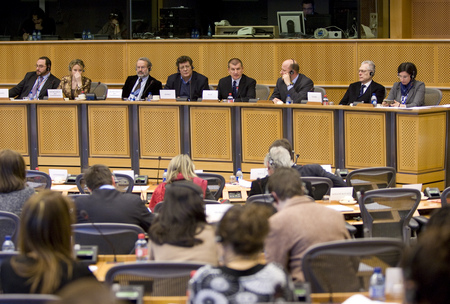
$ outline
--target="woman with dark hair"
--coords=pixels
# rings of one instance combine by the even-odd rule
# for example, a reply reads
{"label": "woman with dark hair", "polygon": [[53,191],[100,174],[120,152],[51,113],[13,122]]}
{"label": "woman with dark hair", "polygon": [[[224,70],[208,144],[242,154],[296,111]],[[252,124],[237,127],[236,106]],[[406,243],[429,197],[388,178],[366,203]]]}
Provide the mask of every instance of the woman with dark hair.
{"label": "woman with dark hair", "polygon": [[[394,84],[386,100],[393,100],[393,103],[388,106],[395,107],[415,107],[424,105],[425,95],[425,86],[424,82],[418,81],[416,80],[417,74],[417,68],[413,63],[409,62],[405,62],[400,64],[398,68],[398,77],[400,81],[395,83]],[[382,105],[387,105],[385,101]]]}
{"label": "woman with dark hair", "polygon": [[123,16],[120,10],[116,9],[115,9],[110,13],[109,18],[109,20],[102,28],[98,33],[98,34],[102,34],[107,35],[112,39],[127,39],[127,28],[123,20]]}
{"label": "woman with dark hair", "polygon": [[25,203],[21,217],[18,245],[19,249],[19,255],[11,258],[9,261],[5,261],[1,264],[0,277],[3,293],[33,293],[50,294],[55,293],[67,284],[78,279],[87,277],[94,279],[93,275],[86,266],[76,262],[74,257],[72,239],[72,230],[71,226],[74,222],[73,204],[71,200],[60,193],[47,190],[35,194]]}
{"label": "woman with dark hair", "polygon": [[162,209],[152,224],[148,233],[150,239],[149,244],[150,260],[194,261],[206,263],[214,265],[218,265],[218,259],[214,228],[206,222],[206,218],[202,196],[202,189],[191,181],[179,181],[179,182],[168,184]]}
{"label": "woman with dark hair", "polygon": [[69,69],[70,75],[65,75],[67,76],[62,77],[58,88],[62,89],[64,97],[72,100],[77,98],[80,94],[85,93],[89,93],[91,85],[91,79],[88,78],[82,75],[85,70],[85,66],[84,62],[80,59],[73,59],[69,64]]}
{"label": "woman with dark hair", "polygon": [[218,238],[223,248],[223,266],[215,267],[208,265],[199,269],[192,278],[189,285],[189,303],[263,303],[288,302],[293,301],[293,284],[286,272],[278,265],[271,263],[265,265],[260,263],[260,255],[263,249],[265,239],[269,231],[268,217],[271,215],[266,208],[260,208],[256,203],[244,206],[234,206],[227,211],[220,222],[217,230]]}

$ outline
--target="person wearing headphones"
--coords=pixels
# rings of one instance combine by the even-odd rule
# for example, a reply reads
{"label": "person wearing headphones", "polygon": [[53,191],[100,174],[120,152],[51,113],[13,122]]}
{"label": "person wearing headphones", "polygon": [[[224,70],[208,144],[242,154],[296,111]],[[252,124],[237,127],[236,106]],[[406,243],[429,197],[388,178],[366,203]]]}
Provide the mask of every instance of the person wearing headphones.
{"label": "person wearing headphones", "polygon": [[299,74],[299,64],[293,59],[286,59],[282,64],[280,73],[282,77],[277,80],[276,86],[270,98],[274,103],[281,103],[286,102],[287,95],[290,95],[294,103],[301,103],[301,101],[307,99],[307,92],[313,92],[314,84],[312,80],[303,74]]}
{"label": "person wearing headphones", "polygon": [[133,100],[133,96],[137,100],[141,100],[146,98],[150,93],[153,95],[159,95],[159,92],[162,87],[162,83],[149,75],[152,68],[152,64],[150,60],[146,57],[142,57],[137,60],[136,67],[136,75],[128,76],[124,85],[122,89],[122,98],[125,99]]}
{"label": "person wearing headphones", "polygon": [[30,72],[27,73],[22,81],[14,87],[9,90],[9,97],[21,99],[25,98],[34,99],[44,99],[45,96],[48,96],[47,91],[49,89],[57,89],[61,81],[58,78],[51,74],[51,61],[48,57],[44,56],[38,59],[36,65],[36,71]]}
{"label": "person wearing headphones", "polygon": [[80,59],[73,59],[69,64],[69,70],[71,74],[62,77],[58,88],[62,90],[64,97],[73,100],[77,98],[80,94],[85,93],[89,93],[91,85],[91,79],[88,78],[82,75],[85,69],[85,63]]}
{"label": "person wearing headphones", "polygon": [[425,95],[425,86],[424,82],[418,81],[416,80],[417,74],[417,68],[413,63],[409,62],[404,62],[399,65],[398,70],[398,77],[400,81],[395,83],[389,93],[387,100],[393,100],[393,103],[389,104],[385,102],[383,103],[384,107],[388,105],[392,107],[415,107],[424,105]]}
{"label": "person wearing headphones", "polygon": [[359,81],[351,84],[347,90],[344,96],[341,100],[339,104],[342,105],[349,105],[355,101],[366,103],[371,103],[372,94],[375,94],[377,98],[377,103],[381,104],[385,96],[386,92],[385,87],[382,85],[372,80],[375,74],[375,65],[373,61],[367,60],[362,62],[358,72],[359,77]]}
{"label": "person wearing headphones", "polygon": [[181,56],[176,60],[176,64],[178,72],[169,76],[166,82],[165,89],[174,89],[176,92],[176,97],[187,98],[188,101],[195,101],[199,98],[202,98],[202,94],[203,90],[209,90],[208,79],[207,77],[197,72],[193,71],[194,68],[192,59],[188,56]]}
{"label": "person wearing headphones", "polygon": [[230,75],[219,80],[218,87],[218,96],[219,100],[226,99],[229,95],[231,93],[236,102],[247,102],[251,99],[256,98],[256,80],[247,76],[243,73],[244,69],[242,61],[238,58],[233,58],[228,61],[228,72]]}

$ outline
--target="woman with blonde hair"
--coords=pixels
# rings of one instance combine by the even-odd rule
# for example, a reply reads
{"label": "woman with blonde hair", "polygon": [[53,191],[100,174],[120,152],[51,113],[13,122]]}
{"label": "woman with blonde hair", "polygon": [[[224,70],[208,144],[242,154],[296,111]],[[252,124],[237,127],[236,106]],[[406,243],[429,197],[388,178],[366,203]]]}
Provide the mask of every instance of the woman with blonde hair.
{"label": "woman with blonde hair", "polygon": [[170,162],[167,171],[167,178],[166,182],[161,183],[155,190],[152,196],[149,204],[149,208],[153,211],[156,204],[164,200],[165,190],[167,184],[182,180],[186,180],[191,181],[201,187],[203,194],[203,199],[210,199],[215,200],[214,196],[210,192],[207,186],[207,181],[200,178],[194,172],[195,168],[193,163],[189,156],[185,154],[180,154],[173,158]]}
{"label": "woman with blonde hair", "polygon": [[85,69],[85,63],[80,59],[74,59],[69,63],[69,67],[70,75],[65,75],[67,76],[62,77],[58,89],[62,89],[64,97],[73,100],[77,98],[80,94],[85,93],[89,93],[91,85],[91,79],[88,78],[82,75]]}
{"label": "woman with blonde hair", "polygon": [[86,277],[96,279],[87,267],[76,262],[74,257],[72,239],[72,230],[71,226],[74,222],[74,207],[70,199],[57,192],[46,190],[33,195],[25,204],[21,216],[18,245],[20,254],[1,264],[0,279],[3,293],[33,293],[50,294],[55,293],[70,282]]}

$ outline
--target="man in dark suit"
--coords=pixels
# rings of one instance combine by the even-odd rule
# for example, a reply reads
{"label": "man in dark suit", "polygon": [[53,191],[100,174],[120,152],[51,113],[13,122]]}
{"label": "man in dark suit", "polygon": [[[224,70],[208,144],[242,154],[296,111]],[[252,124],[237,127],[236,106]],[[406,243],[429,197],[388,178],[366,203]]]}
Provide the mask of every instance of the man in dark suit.
{"label": "man in dark suit", "polygon": [[27,73],[22,81],[17,85],[9,90],[9,97],[12,98],[12,97],[20,99],[26,98],[33,99],[44,99],[45,96],[48,96],[47,91],[49,89],[57,89],[60,83],[60,80],[51,74],[51,60],[47,57],[44,56],[39,58],[36,64],[36,71]]}
{"label": "man in dark suit", "polygon": [[152,68],[152,64],[149,59],[145,57],[142,57],[137,60],[136,67],[136,75],[130,76],[129,75],[122,89],[122,98],[127,98],[131,100],[141,100],[147,98],[150,92],[153,95],[159,95],[162,87],[162,83],[149,75]]}
{"label": "man in dark suit", "polygon": [[299,66],[297,62],[292,59],[288,59],[283,62],[280,73],[282,77],[278,79],[273,93],[270,98],[274,103],[279,103],[286,102],[287,95],[290,95],[294,103],[301,103],[301,100],[307,100],[307,92],[313,91],[314,85],[313,81],[305,75],[299,73]]}
{"label": "man in dark suit", "polygon": [[193,71],[194,68],[192,59],[188,56],[182,56],[177,59],[176,64],[178,72],[169,76],[166,82],[165,89],[174,89],[176,92],[176,97],[186,98],[190,101],[195,101],[199,98],[202,98],[202,94],[203,90],[209,90],[208,78],[201,74]]}
{"label": "man in dark suit", "polygon": [[115,189],[115,185],[114,178],[110,170],[107,166],[97,164],[90,167],[84,175],[87,187],[92,191],[92,195],[78,197],[75,202],[77,213],[77,223],[104,222],[117,223],[134,224],[142,227],[147,232],[153,220],[154,216],[146,207],[144,202],[140,198],[140,196],[128,193],[122,193]]}
{"label": "man in dark suit", "polygon": [[241,60],[237,58],[231,58],[228,63],[228,72],[230,75],[219,80],[218,87],[218,96],[219,100],[223,99],[227,99],[230,93],[231,93],[233,97],[236,102],[247,102],[251,99],[256,98],[256,80],[246,76],[243,72],[243,65]]}
{"label": "man in dark suit", "polygon": [[358,73],[359,77],[359,81],[351,84],[340,102],[340,105],[348,105],[356,101],[361,101],[365,103],[370,103],[372,94],[375,94],[377,98],[377,103],[381,104],[385,96],[386,91],[384,86],[373,81],[373,77],[375,74],[375,65],[373,61],[363,61],[359,69]]}

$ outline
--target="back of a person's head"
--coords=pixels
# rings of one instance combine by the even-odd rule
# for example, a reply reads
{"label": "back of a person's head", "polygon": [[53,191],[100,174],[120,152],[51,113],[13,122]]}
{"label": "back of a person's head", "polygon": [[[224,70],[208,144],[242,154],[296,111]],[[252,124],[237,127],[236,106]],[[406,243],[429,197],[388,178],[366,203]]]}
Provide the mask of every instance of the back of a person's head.
{"label": "back of a person's head", "polygon": [[268,188],[269,192],[275,192],[279,200],[285,200],[291,198],[295,196],[299,196],[303,195],[302,183],[299,172],[292,168],[286,168],[278,168],[269,178],[268,184]]}
{"label": "back of a person's head", "polygon": [[274,141],[269,148],[269,152],[272,147],[282,147],[288,151],[290,156],[291,160],[294,161],[294,154],[293,149],[290,143],[287,139],[283,138],[284,139],[279,139]]}
{"label": "back of a person's head", "polygon": [[269,231],[269,227],[268,218],[273,214],[266,208],[262,208],[257,204],[250,204],[243,206],[233,206],[227,211],[218,225],[217,232],[220,242],[222,242],[224,246],[230,245],[234,252],[239,255],[250,256],[262,252],[265,239]]}
{"label": "back of a person's head", "polygon": [[267,156],[267,162],[270,168],[274,170],[284,167],[287,168],[291,167],[292,164],[289,152],[285,148],[281,147],[272,147],[269,151],[268,155]]}
{"label": "back of a person's head", "polygon": [[422,303],[445,304],[450,303],[450,293],[448,290],[450,283],[450,230],[448,227],[436,228],[427,229],[424,233],[419,236],[419,242],[408,250],[403,261],[405,288],[405,295],[406,303]]}
{"label": "back of a person's head", "polygon": [[191,159],[190,159],[189,155],[185,154],[181,154],[176,156],[170,161],[167,172],[167,182],[171,182],[177,179],[177,175],[181,173],[186,180],[191,180],[192,178],[197,176],[194,171],[194,165]]}
{"label": "back of a person's head", "polygon": [[99,164],[97,164],[88,168],[84,174],[84,177],[87,187],[92,190],[95,190],[104,185],[112,185],[112,174],[110,170],[107,166]]}
{"label": "back of a person's head", "polygon": [[437,228],[440,229],[450,229],[450,205],[447,205],[443,207],[436,210],[433,213],[430,218],[425,227],[427,229]]}
{"label": "back of a person's head", "polygon": [[7,193],[23,189],[26,184],[26,169],[24,160],[21,154],[12,150],[6,149],[0,151],[0,193]]}

